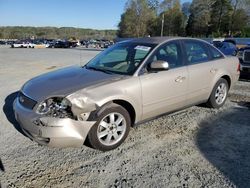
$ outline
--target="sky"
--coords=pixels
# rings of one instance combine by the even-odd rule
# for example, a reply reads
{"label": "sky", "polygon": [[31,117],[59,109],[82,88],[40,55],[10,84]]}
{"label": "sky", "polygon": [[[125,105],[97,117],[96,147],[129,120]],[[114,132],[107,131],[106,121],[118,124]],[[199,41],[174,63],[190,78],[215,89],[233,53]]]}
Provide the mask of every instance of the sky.
{"label": "sky", "polygon": [[[127,0],[0,0],[0,26],[37,26],[35,27],[43,26],[70,27],[87,28],[96,29],[117,29],[121,14],[124,12],[124,8]],[[182,0],[181,2],[189,1],[187,0]]]}

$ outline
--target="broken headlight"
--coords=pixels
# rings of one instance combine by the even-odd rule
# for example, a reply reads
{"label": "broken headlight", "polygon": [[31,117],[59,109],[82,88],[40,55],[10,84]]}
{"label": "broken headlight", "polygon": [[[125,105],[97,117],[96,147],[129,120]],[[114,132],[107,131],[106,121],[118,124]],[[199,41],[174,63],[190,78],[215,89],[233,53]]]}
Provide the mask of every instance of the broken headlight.
{"label": "broken headlight", "polygon": [[39,115],[40,114],[52,117],[63,118],[73,118],[73,115],[71,109],[71,104],[69,100],[65,98],[57,97],[52,97],[54,98],[50,98],[40,103],[36,111]]}

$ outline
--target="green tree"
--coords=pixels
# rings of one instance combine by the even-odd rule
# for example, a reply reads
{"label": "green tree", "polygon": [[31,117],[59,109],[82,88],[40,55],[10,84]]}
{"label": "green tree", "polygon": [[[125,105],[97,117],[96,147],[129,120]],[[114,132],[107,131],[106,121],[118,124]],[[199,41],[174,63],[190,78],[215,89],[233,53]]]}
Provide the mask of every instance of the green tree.
{"label": "green tree", "polygon": [[159,16],[158,20],[158,24],[159,26],[161,22],[164,14],[164,22],[163,35],[167,36],[184,35],[184,23],[185,25],[184,15],[181,9],[180,1],[178,0],[164,0],[160,5],[161,13]]}
{"label": "green tree", "polygon": [[238,34],[240,33],[245,30],[243,29],[246,28],[248,24],[249,20],[249,17],[244,9],[239,9],[234,12],[234,16],[232,17],[233,21],[232,19],[231,31],[234,36],[237,32]]}
{"label": "green tree", "polygon": [[156,15],[156,11],[150,7],[148,1],[144,0],[129,0],[127,3],[125,12],[121,15],[121,20],[118,26],[119,28],[118,33],[117,33],[119,37],[142,37],[146,36],[150,34],[152,25],[152,21],[155,20]]}
{"label": "green tree", "polygon": [[[239,32],[239,29],[242,30],[249,24],[250,20],[249,18],[250,14],[250,0],[231,0],[232,10],[231,20],[230,27],[230,33],[235,34],[233,33]],[[241,24],[237,24],[240,23],[237,21],[240,21]],[[243,23],[241,23],[241,21],[243,21]],[[243,18],[245,20],[242,20]]]}
{"label": "green tree", "polygon": [[217,0],[212,4],[211,9],[211,13],[212,15],[210,25],[211,23],[211,28],[212,32],[214,32],[218,33],[222,36],[224,34],[228,35],[229,33],[229,29],[231,21],[232,9],[232,7],[229,0]]}
{"label": "green tree", "polygon": [[0,33],[2,34],[2,38],[11,39],[22,39],[29,38],[33,36],[36,38],[58,39],[67,39],[70,37],[74,37],[78,39],[88,39],[92,38],[101,39],[103,38],[108,39],[114,39],[116,36],[116,30],[96,30],[79,28],[75,28],[71,27],[72,28],[66,27],[61,28],[51,27],[25,27],[16,26],[12,27],[0,27]]}
{"label": "green tree", "polygon": [[[191,2],[184,2],[182,5],[182,10],[184,22],[184,26],[183,24],[184,28],[185,31],[186,26],[187,28],[188,21],[190,14],[190,10]],[[184,30],[185,36],[186,34],[186,33]]]}
{"label": "green tree", "polygon": [[211,31],[210,27],[211,17],[211,6],[213,5],[214,1],[212,0],[193,0],[191,5],[190,8],[190,14],[186,28],[186,32],[188,36],[195,36],[204,37],[204,36],[208,37]]}
{"label": "green tree", "polygon": [[249,26],[250,4],[250,0],[204,0],[206,1],[198,0],[193,0],[190,9],[190,14],[186,28],[187,35],[192,36],[207,36],[207,37],[213,33],[214,36],[220,36],[231,35],[231,34],[235,35],[240,36],[241,33],[246,33],[245,28]]}

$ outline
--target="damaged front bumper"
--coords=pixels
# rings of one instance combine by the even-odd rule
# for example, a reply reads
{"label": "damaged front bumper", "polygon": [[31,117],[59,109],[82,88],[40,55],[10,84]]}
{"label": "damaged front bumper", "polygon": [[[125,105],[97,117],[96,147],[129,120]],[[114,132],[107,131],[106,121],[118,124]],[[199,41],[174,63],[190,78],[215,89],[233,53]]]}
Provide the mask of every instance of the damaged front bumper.
{"label": "damaged front bumper", "polygon": [[27,109],[21,105],[16,98],[13,105],[16,119],[19,123],[25,134],[32,140],[42,145],[45,145],[51,147],[81,147],[85,140],[91,127],[95,124],[95,121],[79,121],[68,118],[62,118],[46,117],[39,115],[32,110]]}

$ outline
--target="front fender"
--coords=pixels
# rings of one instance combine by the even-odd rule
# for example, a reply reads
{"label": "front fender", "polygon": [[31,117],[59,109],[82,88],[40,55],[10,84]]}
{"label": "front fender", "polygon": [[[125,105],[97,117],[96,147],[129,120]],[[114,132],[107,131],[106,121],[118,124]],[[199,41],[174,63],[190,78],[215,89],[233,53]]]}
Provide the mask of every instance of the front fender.
{"label": "front fender", "polygon": [[74,93],[66,97],[71,101],[72,105],[72,110],[75,115],[78,115],[82,113],[91,112],[101,107],[107,103],[116,100],[122,100],[127,102],[131,104],[135,110],[136,114],[136,118],[135,122],[139,121],[141,119],[142,113],[142,103],[141,86],[138,77],[132,77],[129,79],[123,80],[116,82],[99,86],[97,87],[85,88]]}

